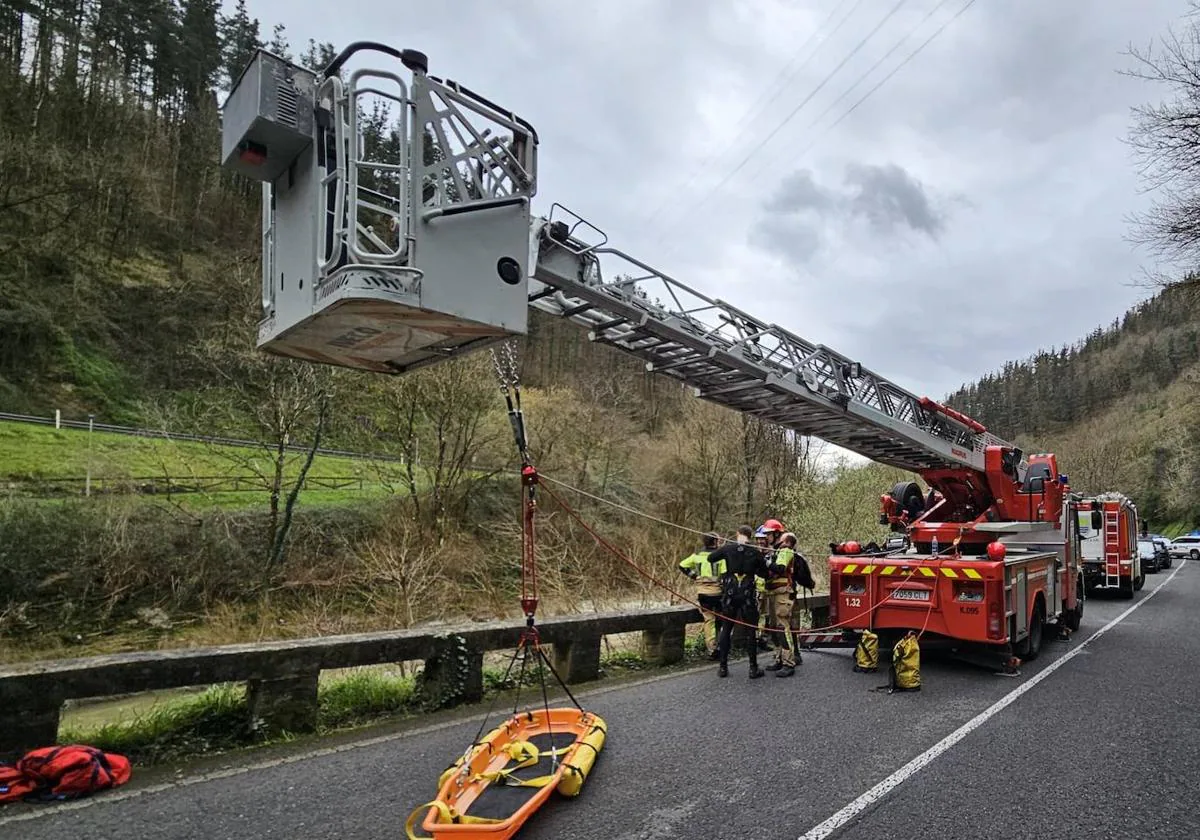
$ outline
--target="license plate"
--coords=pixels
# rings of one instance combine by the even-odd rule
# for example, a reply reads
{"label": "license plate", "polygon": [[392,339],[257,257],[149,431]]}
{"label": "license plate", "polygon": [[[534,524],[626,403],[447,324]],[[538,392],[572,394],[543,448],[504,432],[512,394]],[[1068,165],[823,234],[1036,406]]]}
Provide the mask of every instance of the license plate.
{"label": "license plate", "polygon": [[927,590],[903,589],[897,589],[892,592],[891,597],[898,600],[921,601],[928,601],[931,593]]}

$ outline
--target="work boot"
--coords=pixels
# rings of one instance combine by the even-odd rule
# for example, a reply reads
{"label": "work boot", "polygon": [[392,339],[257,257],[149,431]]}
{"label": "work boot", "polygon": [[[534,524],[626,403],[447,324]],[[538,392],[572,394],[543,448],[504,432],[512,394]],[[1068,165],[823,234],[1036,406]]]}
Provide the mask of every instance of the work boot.
{"label": "work boot", "polygon": [[765,667],[765,671],[778,671],[783,666],[778,662],[774,662]]}
{"label": "work boot", "polygon": [[728,668],[726,664],[723,663],[719,665],[718,673],[718,677],[723,678],[728,677]]}
{"label": "work boot", "polygon": [[782,666],[776,672],[775,676],[780,678],[789,677],[794,675],[794,668],[790,666]]}
{"label": "work boot", "polygon": [[753,665],[749,673],[749,679],[756,679],[761,678],[765,676],[765,672],[760,668]]}

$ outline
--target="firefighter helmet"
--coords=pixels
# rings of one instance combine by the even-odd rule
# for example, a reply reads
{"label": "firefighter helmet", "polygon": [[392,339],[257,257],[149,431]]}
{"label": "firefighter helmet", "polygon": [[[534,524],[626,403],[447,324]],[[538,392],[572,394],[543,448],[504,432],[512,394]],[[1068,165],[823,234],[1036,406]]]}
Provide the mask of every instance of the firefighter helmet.
{"label": "firefighter helmet", "polygon": [[762,528],[763,531],[768,533],[772,532],[781,533],[785,530],[782,523],[776,519],[768,519],[763,523]]}

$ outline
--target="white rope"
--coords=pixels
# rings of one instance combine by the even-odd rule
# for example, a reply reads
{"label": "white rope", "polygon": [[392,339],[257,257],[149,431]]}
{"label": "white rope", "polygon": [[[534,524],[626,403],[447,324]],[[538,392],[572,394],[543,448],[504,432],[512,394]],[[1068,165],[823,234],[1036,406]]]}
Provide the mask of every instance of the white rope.
{"label": "white rope", "polygon": [[[543,473],[539,473],[541,479],[552,483],[590,499],[659,524],[686,532],[702,536],[711,532],[698,530],[671,522],[625,505],[616,501],[599,496],[551,477]],[[812,554],[819,555],[824,549],[815,549]],[[801,547],[797,545],[797,551]]]}
{"label": "white rope", "polygon": [[703,536],[710,532],[697,530],[686,526],[679,525],[627,506],[615,501],[596,495],[553,478],[543,473],[540,478],[588,498],[657,523],[683,531]]}

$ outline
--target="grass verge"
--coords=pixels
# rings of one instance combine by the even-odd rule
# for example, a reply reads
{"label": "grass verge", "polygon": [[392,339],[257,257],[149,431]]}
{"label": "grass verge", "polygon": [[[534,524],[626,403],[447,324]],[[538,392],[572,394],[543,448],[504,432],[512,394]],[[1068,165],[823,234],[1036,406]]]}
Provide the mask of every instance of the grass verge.
{"label": "grass verge", "polygon": [[[236,509],[265,505],[274,469],[274,453],[268,450],[159,438],[143,438],[122,434],[50,427],[12,421],[0,421],[0,483],[7,482],[20,494],[69,498],[83,494],[84,477],[91,473],[93,493],[128,492],[133,485],[167,481],[193,491],[130,497],[144,503],[174,503],[190,509]],[[306,506],[340,506],[407,491],[402,466],[397,462],[360,458],[319,455],[314,458],[302,498]],[[294,481],[307,455],[289,450],[284,461],[284,490]],[[424,490],[428,477],[419,469],[416,482]]]}

